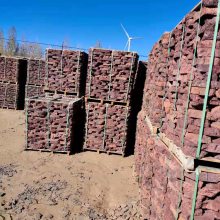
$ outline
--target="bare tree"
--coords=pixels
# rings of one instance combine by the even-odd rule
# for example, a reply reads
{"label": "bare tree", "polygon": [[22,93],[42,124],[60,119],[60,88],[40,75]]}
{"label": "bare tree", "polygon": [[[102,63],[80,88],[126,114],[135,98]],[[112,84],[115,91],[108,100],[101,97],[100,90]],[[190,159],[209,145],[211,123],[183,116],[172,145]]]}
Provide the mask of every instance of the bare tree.
{"label": "bare tree", "polygon": [[0,54],[2,54],[10,56],[20,56],[30,58],[39,58],[39,59],[43,57],[43,52],[42,48],[39,44],[35,43],[30,43],[26,42],[24,36],[20,44],[17,43],[17,34],[16,29],[17,28],[13,27],[9,29],[8,34],[8,39],[5,46],[5,40],[3,31],[0,28]]}
{"label": "bare tree", "polygon": [[12,56],[17,55],[17,53],[19,49],[17,42],[16,44],[17,33],[15,27],[13,27],[9,29],[8,34],[8,41],[6,47],[6,51],[7,55]]}
{"label": "bare tree", "polygon": [[23,36],[21,43],[19,44],[19,48],[18,55],[23,57],[32,58],[40,58],[38,59],[42,58],[43,54],[43,53],[42,49],[40,45],[36,43],[28,43]]}
{"label": "bare tree", "polygon": [[97,41],[94,47],[97,48],[102,48],[102,45],[100,41]]}
{"label": "bare tree", "polygon": [[0,54],[4,55],[5,51],[4,50],[4,33],[2,29],[0,29]]}
{"label": "bare tree", "polygon": [[33,58],[37,58],[39,59],[43,57],[43,53],[42,49],[40,45],[36,43],[32,43],[28,45],[28,57]]}
{"label": "bare tree", "polygon": [[28,57],[28,47],[27,43],[23,42],[20,44],[19,45],[19,50],[18,55],[22,57]]}

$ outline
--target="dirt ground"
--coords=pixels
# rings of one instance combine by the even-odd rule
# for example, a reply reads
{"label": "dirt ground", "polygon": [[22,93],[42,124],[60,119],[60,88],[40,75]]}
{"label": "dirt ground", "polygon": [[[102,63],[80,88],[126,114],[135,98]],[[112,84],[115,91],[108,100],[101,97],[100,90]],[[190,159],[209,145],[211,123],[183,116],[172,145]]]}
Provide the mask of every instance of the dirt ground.
{"label": "dirt ground", "polygon": [[130,219],[140,219],[140,215],[138,211],[138,187],[134,177],[133,168],[134,160],[133,156],[125,158],[115,155],[109,155],[90,152],[85,152],[71,156],[63,154],[58,154],[24,151],[25,139],[25,117],[23,111],[3,110],[0,109],[0,219],[17,219],[21,220],[56,219],[60,220],[65,219]]}

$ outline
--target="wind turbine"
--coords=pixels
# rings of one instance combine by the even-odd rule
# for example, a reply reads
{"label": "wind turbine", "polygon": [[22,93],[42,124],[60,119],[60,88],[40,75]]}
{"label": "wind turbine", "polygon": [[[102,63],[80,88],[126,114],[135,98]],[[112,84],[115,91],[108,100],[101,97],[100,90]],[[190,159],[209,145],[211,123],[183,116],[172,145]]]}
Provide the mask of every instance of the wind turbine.
{"label": "wind turbine", "polygon": [[121,26],[126,35],[128,39],[127,44],[126,42],[125,50],[127,47],[128,53],[130,51],[131,45],[131,41],[137,39],[143,39],[143,37],[130,37],[124,26],[121,24]]}

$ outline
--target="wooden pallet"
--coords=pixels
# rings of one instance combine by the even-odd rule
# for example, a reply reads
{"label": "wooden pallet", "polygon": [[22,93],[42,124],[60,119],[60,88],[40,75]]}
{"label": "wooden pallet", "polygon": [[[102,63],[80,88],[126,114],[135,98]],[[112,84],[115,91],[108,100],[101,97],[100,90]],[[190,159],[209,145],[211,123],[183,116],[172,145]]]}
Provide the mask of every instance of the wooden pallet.
{"label": "wooden pallet", "polygon": [[18,85],[18,82],[16,81],[12,81],[4,80],[0,80],[0,83],[9,84]]}
{"label": "wooden pallet", "polygon": [[29,83],[24,86],[29,86],[42,87],[45,85],[41,84],[37,84]]}
{"label": "wooden pallet", "polygon": [[70,155],[73,154],[69,151],[58,151],[46,149],[37,149],[25,148],[25,151],[32,151],[45,152],[55,154],[65,154]]}
{"label": "wooden pallet", "polygon": [[55,90],[53,91],[46,88],[43,89],[45,93],[55,94],[58,95],[56,94],[65,95],[72,95],[78,97],[79,97],[79,93],[74,93],[66,91]]}
{"label": "wooden pallet", "polygon": [[4,106],[0,107],[0,108],[10,110],[17,110],[17,108],[15,107],[11,108],[13,107]]}
{"label": "wooden pallet", "polygon": [[100,153],[98,154],[104,153],[108,155],[119,155],[125,157],[125,154],[122,152],[109,151],[97,149],[85,148],[84,146],[83,151],[88,151],[95,152]]}
{"label": "wooden pallet", "polygon": [[85,100],[87,102],[95,102],[103,104],[107,104],[105,103],[112,105],[116,105],[127,106],[127,107],[129,106],[129,102],[124,102],[109,100],[102,99],[90,98],[86,97]]}

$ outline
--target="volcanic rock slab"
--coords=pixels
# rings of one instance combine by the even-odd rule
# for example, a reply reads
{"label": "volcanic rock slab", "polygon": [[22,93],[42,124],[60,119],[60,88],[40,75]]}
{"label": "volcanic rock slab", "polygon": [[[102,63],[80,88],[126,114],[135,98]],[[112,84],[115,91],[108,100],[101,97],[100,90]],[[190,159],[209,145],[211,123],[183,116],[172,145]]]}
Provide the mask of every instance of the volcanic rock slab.
{"label": "volcanic rock slab", "polygon": [[102,49],[92,48],[89,52],[89,58],[88,71],[86,85],[86,97],[94,99],[103,100],[107,100],[123,102],[129,102],[130,100],[134,85],[137,69],[138,57],[137,53],[132,52],[118,51]]}
{"label": "volcanic rock slab", "polygon": [[[165,33],[161,38],[154,46],[150,54],[149,58],[147,76],[144,92],[143,108],[146,112],[154,126],[156,126],[171,140],[178,146],[181,147],[184,154],[192,157],[196,157],[204,100],[212,47],[217,10],[216,2],[204,0],[201,8],[200,4],[196,7],[188,14],[184,18],[171,33]],[[206,111],[206,117],[202,141],[200,159],[220,161],[220,129],[219,125],[220,121],[219,111],[220,99],[220,31],[218,31],[211,82]]]}
{"label": "volcanic rock slab", "polygon": [[27,84],[34,85],[43,85],[45,84],[46,70],[46,65],[45,60],[35,59],[29,59],[28,62],[27,80]]}
{"label": "volcanic rock slab", "polygon": [[[220,198],[219,194],[220,186],[220,170],[215,168],[198,167],[196,171],[188,171],[183,168],[181,164],[168,149],[166,145],[156,136],[152,134],[145,120],[145,112],[140,112],[138,118],[138,129],[136,145],[136,171],[140,188],[141,204],[144,218],[149,220],[158,219],[190,219],[193,201],[194,198],[196,202],[194,215],[194,219],[218,219],[220,216],[220,211],[219,204]],[[200,173],[198,184],[198,195],[195,197],[194,193],[196,180],[196,172]]]}
{"label": "volcanic rock slab", "polygon": [[86,135],[85,140],[84,149],[105,152],[114,153],[124,155],[126,151],[129,129],[129,124],[131,113],[131,108],[126,106],[118,105],[112,105],[107,103],[91,102],[87,102],[86,105],[87,118],[86,123]]}
{"label": "volcanic rock slab", "polygon": [[53,91],[66,92],[76,94],[76,97],[80,97],[84,95],[87,66],[88,60],[88,56],[85,52],[79,51],[67,50],[63,50],[47,49],[46,54],[46,60],[47,64],[46,71],[46,86],[48,90]]}
{"label": "volcanic rock slab", "polygon": [[26,85],[25,87],[26,93],[25,97],[27,98],[34,97],[38,97],[44,94],[44,86],[36,85]]}
{"label": "volcanic rock slab", "polygon": [[26,149],[39,150],[44,150],[58,152],[75,152],[79,149],[77,147],[78,141],[78,135],[81,128],[80,123],[82,112],[83,105],[82,104],[82,99],[75,98],[75,99],[63,96],[63,97],[58,95],[52,96],[47,94],[43,96],[36,98],[27,98],[26,101]]}

